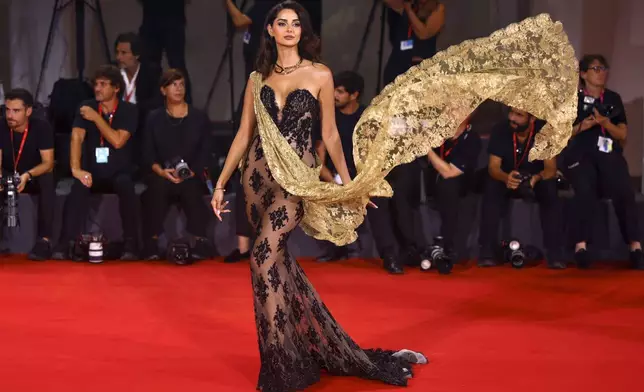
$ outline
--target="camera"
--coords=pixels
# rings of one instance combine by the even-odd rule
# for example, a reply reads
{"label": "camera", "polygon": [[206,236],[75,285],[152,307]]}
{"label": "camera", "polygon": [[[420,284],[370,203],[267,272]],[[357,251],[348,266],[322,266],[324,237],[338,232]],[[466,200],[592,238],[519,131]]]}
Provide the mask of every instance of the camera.
{"label": "camera", "polygon": [[0,209],[4,207],[4,216],[7,227],[12,228],[19,226],[18,203],[18,191],[17,189],[21,181],[19,173],[15,173],[4,177],[0,178],[0,183],[3,189],[4,203],[0,205]]}
{"label": "camera", "polygon": [[94,234],[82,234],[75,243],[72,251],[73,259],[76,260],[81,260],[88,261],[91,263],[97,264],[101,263],[106,259],[107,253],[107,244],[108,242],[105,236],[100,233],[96,233]]}
{"label": "camera", "polygon": [[166,169],[173,169],[176,177],[182,180],[185,180],[191,177],[192,173],[189,167],[188,163],[181,158],[174,158],[174,159],[166,163]]}
{"label": "camera", "polygon": [[428,271],[435,266],[438,270],[440,274],[449,274],[453,267],[453,263],[450,257],[446,253],[444,247],[444,241],[442,237],[438,236],[434,238],[434,242],[421,257],[422,260],[420,265],[421,271]]}
{"label": "camera", "polygon": [[531,173],[523,172],[519,172],[518,174],[514,174],[514,178],[519,179],[520,183],[516,190],[517,194],[523,199],[534,200],[536,197],[533,189],[530,184],[530,181],[532,177]]}
{"label": "camera", "polygon": [[172,241],[168,246],[167,251],[167,260],[171,261],[178,265],[188,265],[193,263],[193,260],[189,241],[181,239]]}
{"label": "camera", "polygon": [[614,105],[605,104],[601,102],[601,99],[593,97],[588,95],[584,95],[581,104],[583,114],[583,118],[587,117],[594,114],[594,109],[598,109],[597,110],[601,116],[608,117],[613,117],[619,114]]}
{"label": "camera", "polygon": [[526,256],[522,248],[521,243],[517,240],[514,239],[509,241],[501,241],[501,248],[504,256],[504,260],[511,263],[513,267],[518,269],[523,267],[526,260]]}

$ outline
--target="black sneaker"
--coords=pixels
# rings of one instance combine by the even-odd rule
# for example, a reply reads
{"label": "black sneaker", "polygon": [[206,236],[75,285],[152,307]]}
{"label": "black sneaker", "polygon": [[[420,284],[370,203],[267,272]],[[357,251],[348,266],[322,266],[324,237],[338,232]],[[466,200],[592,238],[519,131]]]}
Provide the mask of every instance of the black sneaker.
{"label": "black sneaker", "polygon": [[70,252],[72,242],[60,241],[54,248],[52,252],[51,259],[54,260],[71,260],[72,258]]}
{"label": "black sneaker", "polygon": [[574,253],[574,258],[578,268],[581,269],[589,269],[591,265],[590,255],[589,254],[587,250],[588,249],[583,248],[578,250]]}
{"label": "black sneaker", "polygon": [[560,255],[561,252],[557,251],[547,251],[546,253],[546,257],[547,267],[550,269],[566,269],[567,267],[567,263],[561,260],[562,258]]}
{"label": "black sneaker", "polygon": [[191,252],[192,254],[192,258],[197,261],[201,260],[212,259],[214,252],[213,247],[209,240],[205,238],[197,238],[194,247]]}
{"label": "black sneaker", "polygon": [[234,263],[250,259],[250,251],[243,253],[240,252],[239,249],[235,249],[235,250],[224,258],[224,262],[227,263]]}
{"label": "black sneaker", "polygon": [[120,258],[121,261],[135,261],[140,260],[138,247],[136,239],[125,239],[124,244],[123,250],[122,254]]}
{"label": "black sneaker", "polygon": [[630,256],[631,268],[637,270],[644,270],[644,260],[643,253],[641,249],[637,249],[630,252]]}
{"label": "black sneaker", "polygon": [[29,260],[38,261],[44,261],[50,259],[52,256],[52,249],[50,241],[43,238],[39,238],[34,246],[28,256]]}

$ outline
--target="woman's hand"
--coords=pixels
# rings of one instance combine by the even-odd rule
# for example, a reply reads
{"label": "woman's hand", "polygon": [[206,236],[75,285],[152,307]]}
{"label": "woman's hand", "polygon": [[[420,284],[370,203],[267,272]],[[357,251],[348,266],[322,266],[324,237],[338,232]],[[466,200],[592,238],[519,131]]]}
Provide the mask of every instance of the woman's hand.
{"label": "woman's hand", "polygon": [[222,222],[222,214],[230,212],[230,209],[223,209],[228,205],[229,201],[224,201],[224,189],[215,189],[211,202],[214,212],[218,219]]}

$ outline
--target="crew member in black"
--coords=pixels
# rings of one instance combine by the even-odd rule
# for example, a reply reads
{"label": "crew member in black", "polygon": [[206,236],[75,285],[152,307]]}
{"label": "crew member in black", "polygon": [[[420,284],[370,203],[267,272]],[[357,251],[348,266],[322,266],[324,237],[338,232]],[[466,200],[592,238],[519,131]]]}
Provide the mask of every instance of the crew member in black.
{"label": "crew member in black", "polygon": [[[534,144],[535,135],[539,131],[536,118],[530,113],[511,107],[508,117],[509,121],[494,129],[488,146],[489,160],[488,169],[490,176],[487,181],[481,207],[481,218],[479,240],[481,251],[478,264],[482,267],[496,266],[499,260],[496,256],[499,248],[498,235],[501,215],[510,197],[527,197],[523,189],[533,189],[540,208],[540,217],[548,267],[561,270],[567,266],[561,259],[561,242],[562,232],[559,218],[560,212],[555,178],[557,169],[555,158],[543,161],[537,160],[530,162],[528,156]],[[529,183],[520,184],[519,174],[529,177]]]}
{"label": "crew member in black", "polygon": [[74,183],[64,206],[62,232],[59,242],[54,251],[52,257],[60,260],[74,257],[70,253],[70,246],[81,233],[88,215],[90,196],[92,192],[115,192],[118,196],[124,243],[121,260],[138,260],[138,241],[139,213],[138,202],[132,177],[133,161],[130,137],[136,132],[138,111],[135,105],[120,100],[124,89],[124,83],[119,69],[111,65],[100,66],[94,77],[94,85],[95,99],[83,102],[75,119],[71,138],[70,161]]}
{"label": "crew member in black", "polygon": [[[142,196],[143,208],[143,220],[144,258],[148,260],[157,260],[161,258],[158,247],[157,239],[163,229],[163,225],[168,209],[174,198],[178,199],[187,218],[188,231],[196,237],[192,255],[195,259],[204,259],[212,257],[212,247],[206,237],[207,226],[210,215],[208,205],[203,201],[207,190],[204,178],[204,173],[207,163],[209,151],[209,121],[206,114],[185,102],[185,78],[179,70],[171,69],[163,73],[160,84],[162,93],[165,98],[165,107],[157,109],[151,113],[148,121],[144,146],[144,160],[153,173],[149,174],[145,180],[147,188]],[[175,168],[182,161],[188,165],[187,176],[183,177]]]}
{"label": "crew member in black", "polygon": [[445,19],[445,6],[437,0],[417,0],[413,1],[395,0],[384,0],[389,7],[387,16],[389,27],[389,37],[392,47],[389,58],[385,67],[383,80],[385,85],[389,84],[399,75],[404,73],[411,67],[436,54],[437,50],[437,38],[444,25]]}
{"label": "crew member in black", "polygon": [[39,193],[38,220],[38,239],[29,255],[29,259],[41,261],[49,259],[51,255],[51,242],[53,227],[55,200],[55,180],[52,172],[54,167],[54,140],[53,131],[48,122],[32,115],[34,101],[31,93],[23,89],[14,89],[5,94],[6,116],[6,121],[0,121],[0,175],[5,177],[19,174],[20,182],[17,188],[19,193]]}
{"label": "crew member in black", "polygon": [[479,135],[471,129],[470,115],[459,127],[453,137],[447,140],[439,147],[429,151],[428,158],[430,166],[426,176],[427,195],[433,196],[441,218],[441,225],[440,234],[443,238],[445,252],[452,260],[456,260],[454,242],[458,227],[459,205],[460,199],[467,194],[472,184],[472,177],[476,168],[481,146],[481,141]]}
{"label": "crew member in black", "polygon": [[587,250],[587,244],[591,239],[591,232],[598,209],[599,194],[611,198],[617,216],[624,241],[630,245],[630,258],[633,269],[644,269],[644,261],[640,242],[641,236],[638,223],[638,210],[636,206],[634,191],[631,185],[627,163],[623,155],[623,145],[626,140],[628,131],[626,115],[620,94],[605,88],[609,67],[605,58],[600,55],[587,55],[580,60],[580,77],[582,88],[579,94],[578,117],[573,129],[573,136],[564,154],[565,164],[564,174],[569,180],[574,190],[573,210],[574,214],[573,234],[575,243],[575,258],[579,268],[588,268],[591,260]]}
{"label": "crew member in black", "polygon": [[[364,87],[364,80],[362,76],[352,71],[345,71],[334,75],[335,118],[349,174],[353,179],[357,174],[357,172],[353,156],[353,133],[356,125],[366,107],[359,103]],[[360,252],[363,244],[362,240],[367,232],[366,222],[357,228],[358,236],[357,250],[356,248],[351,256],[349,246],[338,247],[325,241],[325,253],[316,260],[323,262],[345,259]],[[326,159],[326,151],[320,135],[315,135],[316,143],[316,151],[323,164],[320,176],[322,180],[329,182],[342,183],[330,159]]]}
{"label": "crew member in black", "polygon": [[146,63],[157,66],[161,70],[161,62],[164,51],[170,68],[180,69],[186,78],[186,101],[191,104],[191,88],[190,79],[187,71],[185,55],[186,35],[186,14],[185,10],[186,0],[137,0],[142,4],[143,18],[139,33],[145,45],[144,57]]}

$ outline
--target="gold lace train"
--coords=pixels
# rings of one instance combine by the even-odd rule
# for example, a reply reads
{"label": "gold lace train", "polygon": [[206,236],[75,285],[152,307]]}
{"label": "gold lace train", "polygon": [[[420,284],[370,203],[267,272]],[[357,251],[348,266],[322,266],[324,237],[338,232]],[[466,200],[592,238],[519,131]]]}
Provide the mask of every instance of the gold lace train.
{"label": "gold lace train", "polygon": [[356,241],[355,229],[363,222],[369,196],[392,196],[392,189],[384,178],[394,166],[410,162],[453,135],[458,125],[483,101],[489,98],[527,111],[548,122],[536,138],[528,159],[545,159],[555,156],[566,146],[576,116],[578,68],[574,52],[561,23],[552,21],[548,15],[543,14],[511,25],[487,37],[464,42],[439,53],[401,75],[374,98],[355,127],[353,152],[358,172],[353,182],[344,186],[321,182],[319,178],[320,167],[312,169],[302,162],[282,135],[261,101],[260,92],[264,82],[258,73],[253,73],[255,110],[264,150],[272,175],[286,191],[304,199],[305,213],[301,226],[308,235],[342,245]]}

